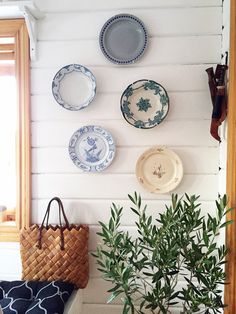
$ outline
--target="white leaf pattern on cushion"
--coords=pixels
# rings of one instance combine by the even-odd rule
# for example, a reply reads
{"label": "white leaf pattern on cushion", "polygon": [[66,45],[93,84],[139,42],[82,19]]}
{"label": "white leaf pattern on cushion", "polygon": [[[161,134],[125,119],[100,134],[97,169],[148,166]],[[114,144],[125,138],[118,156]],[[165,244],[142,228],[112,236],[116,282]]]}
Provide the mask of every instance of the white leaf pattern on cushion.
{"label": "white leaf pattern on cushion", "polygon": [[69,298],[71,294],[75,287],[71,284],[59,281],[46,282],[30,281],[0,281],[0,308],[2,308],[2,314],[7,314],[63,314],[65,304]]}

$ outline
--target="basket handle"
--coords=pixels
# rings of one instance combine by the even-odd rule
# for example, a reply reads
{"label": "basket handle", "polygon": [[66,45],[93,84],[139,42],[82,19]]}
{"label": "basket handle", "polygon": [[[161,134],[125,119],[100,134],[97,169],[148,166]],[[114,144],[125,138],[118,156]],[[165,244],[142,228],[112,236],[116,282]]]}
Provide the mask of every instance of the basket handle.
{"label": "basket handle", "polygon": [[47,207],[47,209],[41,225],[39,229],[38,247],[40,249],[42,249],[42,231],[44,227],[44,223],[46,219],[46,228],[48,228],[48,224],[50,213],[51,208],[51,204],[54,200],[55,201],[58,203],[59,217],[59,223],[60,231],[61,237],[60,235],[61,241],[61,245],[60,243],[61,250],[64,250],[64,240],[63,227],[61,219],[61,213],[62,213],[65,223],[66,227],[69,228],[69,223],[65,213],[64,208],[62,202],[59,197],[55,197],[51,199]]}

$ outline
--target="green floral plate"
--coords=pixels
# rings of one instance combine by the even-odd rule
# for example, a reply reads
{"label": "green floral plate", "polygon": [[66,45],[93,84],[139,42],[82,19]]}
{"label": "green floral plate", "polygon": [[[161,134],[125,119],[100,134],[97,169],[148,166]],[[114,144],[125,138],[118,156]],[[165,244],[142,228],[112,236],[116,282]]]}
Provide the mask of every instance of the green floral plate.
{"label": "green floral plate", "polygon": [[143,80],[139,80],[129,85],[123,93],[120,102],[121,106],[121,110],[126,121],[137,128],[146,129],[152,128],[161,123],[164,119],[168,113],[169,107],[169,98],[165,89],[161,85],[154,81],[145,79]]}

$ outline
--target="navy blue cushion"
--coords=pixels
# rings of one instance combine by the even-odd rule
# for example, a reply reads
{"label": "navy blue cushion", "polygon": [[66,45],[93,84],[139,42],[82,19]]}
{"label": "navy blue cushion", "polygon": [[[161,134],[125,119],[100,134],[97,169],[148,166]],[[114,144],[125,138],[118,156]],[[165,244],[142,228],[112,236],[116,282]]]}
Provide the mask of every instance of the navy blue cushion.
{"label": "navy blue cushion", "polygon": [[46,314],[63,314],[65,304],[69,298],[75,287],[71,284],[59,281],[48,282],[28,281],[0,281],[0,305],[2,309],[4,314]]}

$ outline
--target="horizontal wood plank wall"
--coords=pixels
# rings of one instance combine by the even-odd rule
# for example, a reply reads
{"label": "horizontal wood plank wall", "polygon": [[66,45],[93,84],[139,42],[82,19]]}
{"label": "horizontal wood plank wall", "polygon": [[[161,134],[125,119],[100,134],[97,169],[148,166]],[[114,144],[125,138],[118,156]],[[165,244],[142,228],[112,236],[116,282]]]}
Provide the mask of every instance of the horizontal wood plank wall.
{"label": "horizontal wood plank wall", "polygon": [[[33,189],[32,216],[33,222],[40,222],[49,199],[56,195],[62,198],[69,218],[72,222],[78,221],[90,224],[90,251],[94,251],[99,240],[95,232],[99,231],[97,220],[107,221],[109,214],[109,207],[112,201],[125,206],[124,216],[122,222],[124,228],[135,235],[134,218],[128,209],[130,204],[127,198],[127,193],[140,192],[148,205],[150,214],[154,216],[161,212],[170,199],[170,194],[154,195],[146,191],[138,184],[134,173],[136,160],[141,153],[153,145],[165,145],[176,151],[182,159],[184,167],[184,179],[175,192],[182,194],[186,192],[200,194],[204,212],[214,212],[214,201],[218,193],[219,148],[217,142],[212,139],[209,133],[211,112],[212,108],[205,69],[220,61],[221,43],[222,6],[220,0],[122,0],[118,1],[102,0],[97,1],[65,0],[39,0],[35,2],[45,14],[45,18],[39,21],[38,30],[38,60],[31,63],[32,91],[32,173]],[[127,66],[116,66],[106,60],[100,50],[98,42],[99,31],[107,19],[113,15],[126,12],[136,15],[146,24],[149,35],[149,43],[147,51],[137,63]],[[161,83],[166,89],[170,97],[170,111],[165,121],[154,129],[148,130],[138,130],[127,124],[123,119],[119,107],[120,96],[127,85],[140,78],[149,78]],[[112,165],[101,174],[84,174],[74,166],[68,155],[68,142],[73,132],[84,124],[98,124],[110,131],[113,135],[117,146],[117,154]],[[97,80],[97,95],[89,107],[79,112],[71,112],[58,105],[51,94],[51,83],[56,72],[63,66],[72,63],[80,63],[91,69]],[[83,291],[84,299],[84,313],[111,314],[121,313],[121,305],[106,305],[106,293],[107,285],[102,279],[91,256],[91,279],[87,288]],[[56,215],[52,215],[51,221],[56,222]]]}
{"label": "horizontal wood plank wall", "polygon": [[[222,140],[220,146],[219,153],[220,151],[220,160],[219,165],[221,169],[219,179],[219,190],[220,194],[225,194],[226,192],[226,174],[227,152],[227,127],[228,119],[226,119],[223,123],[220,129],[220,135]],[[225,0],[223,3],[223,20],[222,41],[222,61],[225,62],[226,51],[227,52],[229,53],[230,45],[229,40],[230,42],[230,0]],[[229,71],[228,70],[227,75],[229,75]]]}

